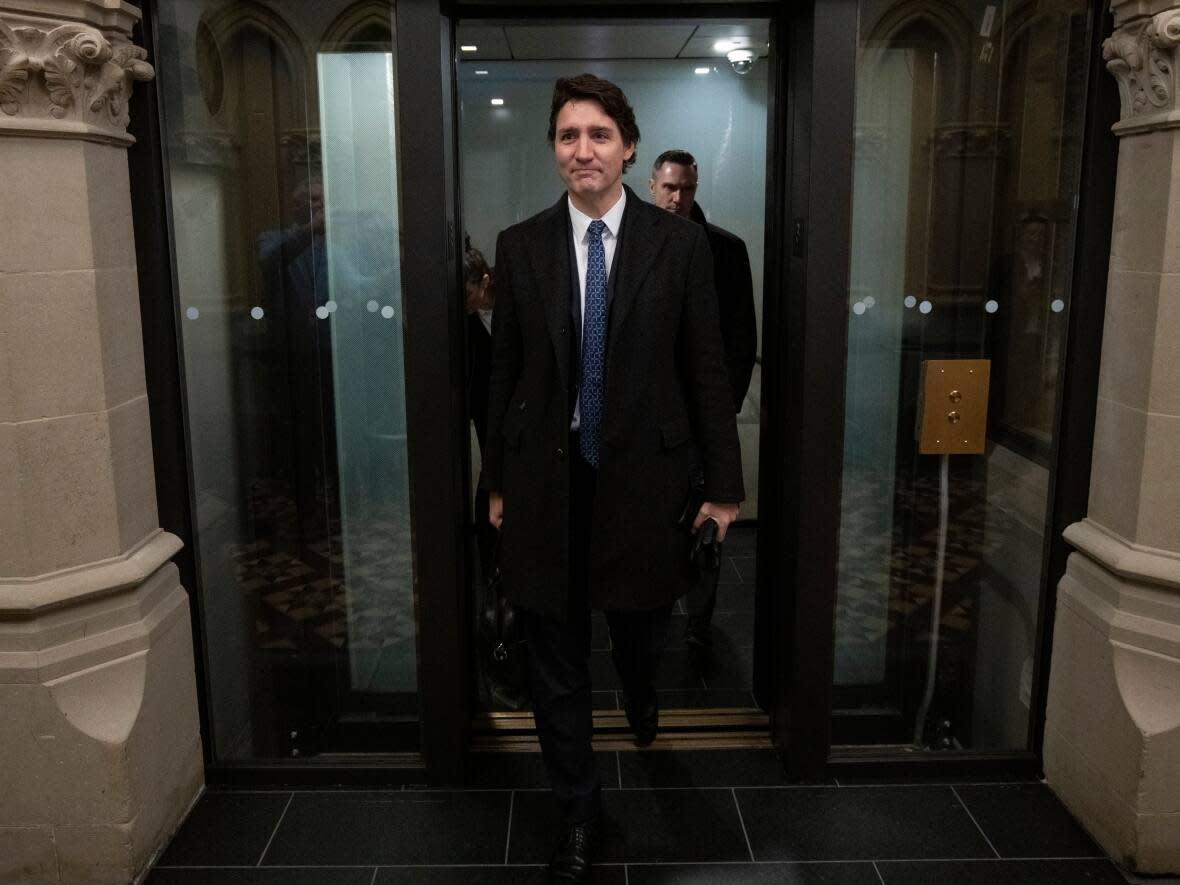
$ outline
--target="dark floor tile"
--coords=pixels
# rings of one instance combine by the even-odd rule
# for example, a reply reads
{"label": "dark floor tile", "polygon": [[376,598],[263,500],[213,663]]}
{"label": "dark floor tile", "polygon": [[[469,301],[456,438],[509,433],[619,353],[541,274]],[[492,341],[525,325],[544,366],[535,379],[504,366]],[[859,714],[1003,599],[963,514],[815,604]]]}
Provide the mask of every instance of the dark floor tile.
{"label": "dark floor tile", "polygon": [[718,578],[719,584],[742,584],[741,575],[734,564],[732,556],[724,555],[720,565],[720,572]]}
{"label": "dark floor tile", "polygon": [[696,689],[664,690],[657,690],[661,710],[680,709],[703,709],[737,707],[751,708],[756,706],[750,691],[739,689],[694,688]]}
{"label": "dark floor tile", "polygon": [[1102,857],[1103,853],[1072,817],[1055,795],[1043,784],[1014,784],[1010,785],[962,785],[954,788],[1000,856],[1007,858],[1084,857]]}
{"label": "dark floor tile", "polygon": [[[545,866],[532,866],[435,867],[385,868],[379,871],[374,885],[547,885]],[[596,885],[625,885],[626,874],[622,866],[599,866],[593,869],[592,882]]]}
{"label": "dark floor tile", "polygon": [[345,869],[299,868],[268,869],[260,868],[225,868],[211,867],[198,869],[154,869],[145,881],[144,885],[370,885],[374,872],[373,868],[358,867]]}
{"label": "dark floor tile", "polygon": [[753,650],[752,646],[740,647],[733,646],[722,638],[714,644],[712,660],[708,667],[705,680],[710,688],[725,688],[751,690],[753,682]]}
{"label": "dark floor tile", "polygon": [[885,787],[839,788],[809,787],[737,791],[745,824],[756,860],[859,860],[937,858],[986,858],[994,855],[950,787]]}
{"label": "dark floor tile", "polygon": [[296,793],[263,861],[264,865],[360,864],[375,865],[410,864],[488,864],[502,862],[506,843],[510,794],[503,791],[428,792]]}
{"label": "dark floor tile", "polygon": [[726,885],[881,885],[871,863],[831,863],[785,864],[768,864],[635,865],[628,867],[629,885],[712,885],[722,882]]}
{"label": "dark floor tile", "polygon": [[[548,781],[541,752],[523,752],[519,753],[474,753],[470,755],[465,786],[470,789],[548,789]],[[618,764],[614,752],[602,752],[594,754],[601,782],[604,787],[613,788],[618,786]]]}
{"label": "dark floor tile", "polygon": [[731,644],[738,646],[752,646],[754,642],[754,611],[715,612],[712,621],[713,634],[720,639],[728,638]]}
{"label": "dark floor tile", "polygon": [[782,762],[777,752],[770,748],[763,750],[736,750],[653,752],[620,752],[619,757],[623,787],[703,787],[769,786],[785,784]]}
{"label": "dark floor tile", "polygon": [[752,614],[755,610],[755,589],[752,584],[736,583],[727,583],[723,580],[718,587],[715,616],[723,613],[738,612]]}
{"label": "dark floor tile", "polygon": [[757,542],[757,525],[752,525],[731,526],[728,532],[723,547],[725,553],[733,556],[744,555],[754,555]]}
{"label": "dark floor tile", "polygon": [[1001,882],[1007,885],[1125,885],[1124,880],[1112,863],[1106,860],[1056,861],[1016,860],[970,861],[878,862],[884,885],[994,885]]}
{"label": "dark floor tile", "polygon": [[159,861],[161,865],[178,866],[254,865],[258,862],[290,798],[290,793],[206,792],[202,796]]}
{"label": "dark floor tile", "polygon": [[[745,861],[749,855],[731,790],[614,790],[603,793],[604,810],[600,859],[603,863]],[[541,863],[548,861],[560,832],[560,825],[553,799],[543,793],[516,793],[509,859],[510,863]]]}
{"label": "dark floor tile", "polygon": [[751,555],[744,556],[733,556],[732,561],[741,578],[744,583],[752,585],[755,583],[755,556]]}

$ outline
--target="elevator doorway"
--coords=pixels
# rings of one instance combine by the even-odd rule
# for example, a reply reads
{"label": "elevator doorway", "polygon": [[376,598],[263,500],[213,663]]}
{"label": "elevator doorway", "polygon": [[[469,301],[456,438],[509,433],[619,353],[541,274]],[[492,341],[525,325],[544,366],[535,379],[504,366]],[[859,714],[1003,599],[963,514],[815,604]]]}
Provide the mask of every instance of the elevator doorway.
{"label": "elevator doorway", "polygon": [[[551,205],[563,190],[545,134],[553,82],[586,71],[619,83],[634,107],[641,134],[636,163],[623,180],[640,199],[659,203],[660,174],[652,165],[667,151],[686,151],[696,162],[695,218],[740,240],[748,257],[749,279],[730,262],[733,280],[718,281],[720,303],[751,300],[751,360],[734,371],[741,406],[736,411],[747,497],[726,541],[711,615],[705,586],[676,602],[656,683],[661,709],[661,745],[768,745],[770,721],[756,692],[755,647],[760,418],[762,412],[761,333],[766,266],[766,202],[771,122],[771,21],[759,18],[602,21],[544,20],[465,20],[458,23],[455,36],[461,222],[460,240],[485,258],[493,276],[497,233]],[[474,746],[529,743],[533,740],[531,714],[498,689],[476,653],[474,661]],[[597,742],[604,748],[631,741],[604,615],[594,612],[591,664]],[[465,326],[471,411],[477,412],[481,378],[478,355],[489,333],[473,312]],[[473,426],[470,435],[472,489],[478,483],[480,446]],[[473,539],[481,532],[483,498],[468,501]],[[477,587],[488,558],[472,543],[473,573]],[[743,347],[722,321],[728,359]],[[687,642],[691,627],[708,641]]]}

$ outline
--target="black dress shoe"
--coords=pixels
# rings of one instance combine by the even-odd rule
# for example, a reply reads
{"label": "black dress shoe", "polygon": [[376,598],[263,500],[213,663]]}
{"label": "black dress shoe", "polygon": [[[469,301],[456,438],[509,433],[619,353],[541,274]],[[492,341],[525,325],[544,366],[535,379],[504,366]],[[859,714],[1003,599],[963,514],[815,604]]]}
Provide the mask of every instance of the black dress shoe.
{"label": "black dress shoe", "polygon": [[598,829],[596,820],[569,827],[558,844],[549,867],[549,881],[555,885],[575,885],[589,882],[598,840]]}
{"label": "black dress shoe", "polygon": [[625,703],[625,712],[630,726],[635,736],[636,744],[641,747],[646,747],[654,741],[658,731],[659,709],[657,701],[654,700],[647,704],[634,706]]}

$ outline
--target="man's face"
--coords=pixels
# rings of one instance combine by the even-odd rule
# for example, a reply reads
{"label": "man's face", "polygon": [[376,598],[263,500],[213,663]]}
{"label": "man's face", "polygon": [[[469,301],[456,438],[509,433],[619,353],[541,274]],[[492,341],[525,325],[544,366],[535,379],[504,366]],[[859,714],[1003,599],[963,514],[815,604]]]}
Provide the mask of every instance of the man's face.
{"label": "man's face", "polygon": [[596,100],[571,100],[560,109],[555,124],[555,158],[559,172],[571,197],[585,205],[605,209],[610,206],[597,206],[600,202],[620,193],[623,163],[634,155],[634,145],[625,144],[617,125]]}
{"label": "man's face", "polygon": [[649,181],[649,186],[654,202],[658,207],[688,218],[694,204],[698,178],[697,172],[692,166],[668,162],[653,172],[653,176]]}

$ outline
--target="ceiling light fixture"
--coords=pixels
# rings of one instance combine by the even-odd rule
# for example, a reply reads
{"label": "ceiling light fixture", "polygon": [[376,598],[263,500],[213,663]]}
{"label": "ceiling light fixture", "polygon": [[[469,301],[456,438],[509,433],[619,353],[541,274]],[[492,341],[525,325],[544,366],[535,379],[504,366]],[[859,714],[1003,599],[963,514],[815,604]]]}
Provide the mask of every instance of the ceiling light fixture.
{"label": "ceiling light fixture", "polygon": [[499,97],[490,99],[490,104],[493,106],[503,106],[505,102],[503,98],[497,98]]}
{"label": "ceiling light fixture", "polygon": [[484,76],[489,74],[488,70],[479,69],[474,71],[474,74],[478,76]]}
{"label": "ceiling light fixture", "polygon": [[711,68],[707,67],[696,67],[694,70],[694,74],[699,75],[706,75],[711,72]]}
{"label": "ceiling light fixture", "polygon": [[464,52],[473,52],[478,51],[478,46],[473,44],[469,44],[465,45],[461,45],[460,50]]}

